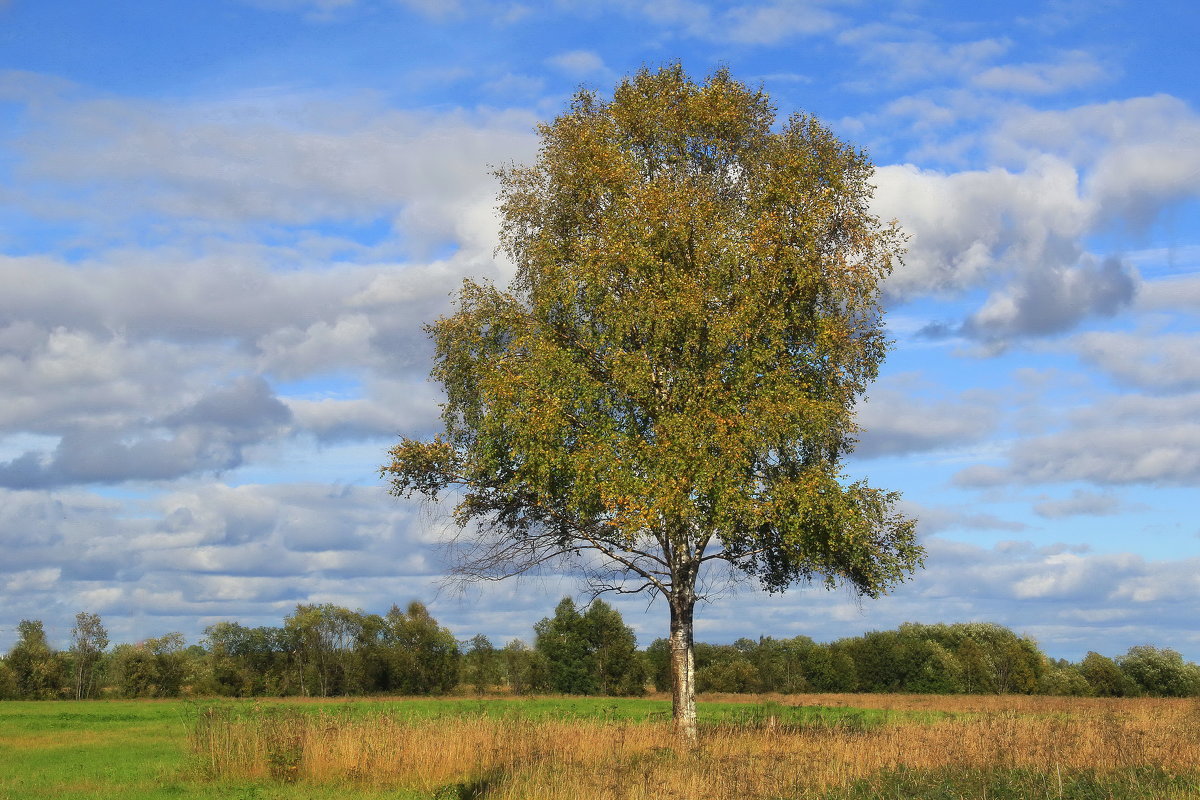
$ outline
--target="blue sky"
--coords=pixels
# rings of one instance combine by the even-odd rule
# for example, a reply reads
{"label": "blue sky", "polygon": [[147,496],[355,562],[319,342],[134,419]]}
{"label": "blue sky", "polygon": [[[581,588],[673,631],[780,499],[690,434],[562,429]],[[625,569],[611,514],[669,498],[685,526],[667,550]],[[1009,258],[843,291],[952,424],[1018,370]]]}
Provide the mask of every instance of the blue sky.
{"label": "blue sky", "polygon": [[[1194,512],[1200,476],[1200,115],[1195,47],[1200,17],[1186,2],[713,2],[690,0],[525,3],[484,0],[215,0],[202,3],[0,1],[0,631],[0,650],[10,647],[18,620],[36,617],[63,644],[76,610],[99,612],[118,641],[181,631],[194,642],[214,620],[276,625],[299,602],[331,602],[376,612],[420,598],[460,636],[529,637],[531,625],[579,587],[567,575],[440,594],[437,542],[447,524],[435,513],[387,496],[376,472],[396,434],[430,435],[439,398],[421,325],[445,312],[462,276],[505,282],[512,271],[498,256],[492,165],[529,161],[536,152],[535,124],[562,111],[579,85],[607,93],[624,74],[678,60],[698,79],[720,66],[769,93],[782,116],[804,109],[871,153],[877,167],[875,209],[911,234],[908,257],[886,284],[894,351],[859,416],[866,430],[846,472],[902,492],[929,550],[927,569],[879,602],[813,588],[772,596],[735,586],[699,610],[698,638],[807,634],[822,641],[908,622],[996,621],[1033,636],[1053,655],[1072,658],[1152,642],[1200,660],[1200,524]],[[636,598],[618,603],[644,644],[666,633],[666,609]]]}

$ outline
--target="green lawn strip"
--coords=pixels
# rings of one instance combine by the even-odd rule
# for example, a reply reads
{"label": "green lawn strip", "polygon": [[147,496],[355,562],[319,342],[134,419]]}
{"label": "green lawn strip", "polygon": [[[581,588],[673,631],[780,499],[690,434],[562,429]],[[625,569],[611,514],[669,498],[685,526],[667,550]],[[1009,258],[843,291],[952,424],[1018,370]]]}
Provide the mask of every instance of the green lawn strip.
{"label": "green lawn strip", "polygon": [[175,777],[186,758],[186,736],[191,723],[178,702],[105,701],[101,702],[7,702],[0,704],[0,760],[7,768],[0,771],[0,798],[132,798],[173,796],[158,792]]}
{"label": "green lawn strip", "polygon": [[[416,720],[474,717],[644,722],[648,721],[669,722],[671,718],[670,701],[640,698],[577,697],[535,697],[531,698],[481,698],[360,699],[319,701],[259,700],[223,700],[200,704],[224,709],[236,716],[277,712],[281,710],[349,717],[384,714]],[[702,725],[717,726],[726,725],[756,727],[767,725],[802,727],[838,726],[862,728],[897,722],[930,722],[957,716],[948,712],[926,711],[903,711],[864,708],[788,705],[772,701],[760,703],[701,702],[697,704],[698,719]]]}

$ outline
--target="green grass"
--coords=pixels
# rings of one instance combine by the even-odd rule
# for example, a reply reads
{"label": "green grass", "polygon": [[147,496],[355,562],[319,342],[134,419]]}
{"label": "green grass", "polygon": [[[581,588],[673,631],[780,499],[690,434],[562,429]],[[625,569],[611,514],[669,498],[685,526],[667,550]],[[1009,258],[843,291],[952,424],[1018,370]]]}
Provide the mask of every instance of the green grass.
{"label": "green grass", "polygon": [[[235,800],[273,800],[286,797],[322,800],[346,797],[346,792],[329,787],[215,786],[192,780],[189,775],[188,737],[195,720],[197,705],[180,701],[126,701],[42,702],[0,701],[0,800],[164,800],[168,798],[231,798]],[[394,792],[384,794],[362,792],[356,798],[404,798]]]}
{"label": "green grass", "polygon": [[[670,701],[638,698],[536,697],[507,699],[423,698],[396,700],[348,699],[315,703],[272,700],[258,701],[217,701],[198,704],[204,707],[220,707],[234,714],[257,713],[260,709],[280,707],[311,713],[358,715],[401,713],[414,719],[482,716],[492,718],[625,721],[669,721],[671,717]],[[775,702],[759,703],[701,702],[696,705],[700,725],[766,725],[771,718],[777,726],[798,728],[839,726],[862,729],[897,721],[927,722],[951,716],[945,712],[909,711],[813,706],[790,706]]]}

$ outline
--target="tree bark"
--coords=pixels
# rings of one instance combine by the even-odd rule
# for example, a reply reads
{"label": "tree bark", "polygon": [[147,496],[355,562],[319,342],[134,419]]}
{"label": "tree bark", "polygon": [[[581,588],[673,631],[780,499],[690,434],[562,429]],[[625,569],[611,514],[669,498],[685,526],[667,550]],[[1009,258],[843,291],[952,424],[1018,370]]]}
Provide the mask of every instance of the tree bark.
{"label": "tree bark", "polygon": [[689,746],[695,746],[697,742],[693,632],[693,615],[695,600],[690,598],[670,598],[670,647],[672,682],[672,707],[674,727],[678,738]]}

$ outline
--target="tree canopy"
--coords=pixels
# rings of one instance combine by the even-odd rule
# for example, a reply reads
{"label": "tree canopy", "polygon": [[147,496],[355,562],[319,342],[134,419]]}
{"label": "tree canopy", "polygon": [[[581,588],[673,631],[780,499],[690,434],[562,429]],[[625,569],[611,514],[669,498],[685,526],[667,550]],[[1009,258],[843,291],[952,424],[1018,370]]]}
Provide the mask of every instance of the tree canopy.
{"label": "tree canopy", "polygon": [[460,575],[491,578],[520,573],[557,558],[572,559],[597,590],[658,592],[671,609],[677,723],[685,736],[694,737],[692,618],[702,568],[717,560],[774,591],[815,579],[877,597],[920,565],[913,523],[893,510],[897,495],[845,478],[840,462],[855,444],[854,409],[887,351],[878,286],[902,253],[903,235],[868,212],[873,168],[865,154],[841,141],[813,117],[798,113],[776,129],[770,99],[720,71],[697,85],[676,65],[624,79],[608,102],[587,91],[578,92],[568,112],[539,129],[542,149],[535,164],[499,169],[502,245],[517,269],[509,291],[466,280],[454,313],[429,326],[437,354],[432,376],[444,386],[443,432],[432,441],[402,440],[383,469],[396,495],[457,493],[456,521],[466,531]]}

